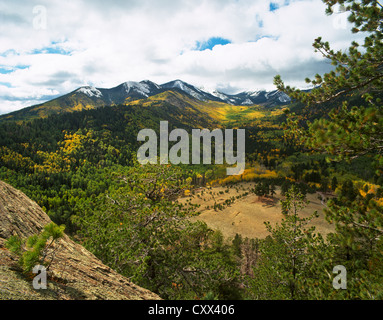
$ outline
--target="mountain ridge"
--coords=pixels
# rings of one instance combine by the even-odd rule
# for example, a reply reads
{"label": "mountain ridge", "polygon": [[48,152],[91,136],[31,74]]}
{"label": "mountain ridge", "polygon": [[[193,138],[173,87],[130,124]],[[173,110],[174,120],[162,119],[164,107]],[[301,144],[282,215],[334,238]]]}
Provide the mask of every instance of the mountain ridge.
{"label": "mountain ridge", "polygon": [[[282,105],[292,100],[284,93],[277,91],[279,90],[269,91],[264,90],[254,91],[245,91],[235,94],[227,94],[217,90],[210,92],[204,90],[178,79],[159,85],[149,80],[145,80],[138,82],[132,81],[128,81],[109,89],[86,86],[80,87],[72,92],[82,92],[91,96],[99,94],[109,93],[111,90],[115,90],[123,86],[126,90],[128,94],[128,97],[137,96],[145,97],[146,98],[168,90],[178,89],[201,101],[207,101],[207,100],[223,102],[234,105],[240,105],[261,104],[270,101],[273,97],[277,97],[278,100]],[[97,91],[95,92],[85,92],[85,88],[90,88]],[[272,102],[277,103],[277,100]]]}
{"label": "mountain ridge", "polygon": [[214,102],[225,103],[231,105],[243,106],[262,105],[266,107],[271,107],[289,104],[291,99],[285,94],[276,90],[274,91],[246,91],[235,94],[226,94],[218,91],[210,92],[205,91],[178,79],[159,85],[149,80],[144,80],[139,82],[133,81],[128,81],[111,88],[99,88],[92,86],[82,86],[73,91],[46,102],[28,107],[0,116],[0,121],[13,120],[19,121],[45,117],[57,113],[78,111],[97,108],[103,106],[126,105],[133,101],[150,98],[167,91],[176,91],[198,101],[205,102]]}

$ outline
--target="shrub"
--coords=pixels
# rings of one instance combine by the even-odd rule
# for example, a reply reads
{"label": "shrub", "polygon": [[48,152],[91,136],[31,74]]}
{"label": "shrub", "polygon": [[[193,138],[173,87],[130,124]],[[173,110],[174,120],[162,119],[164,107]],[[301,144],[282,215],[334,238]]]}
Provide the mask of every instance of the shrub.
{"label": "shrub", "polygon": [[[55,255],[56,250],[52,250],[52,246],[55,241],[63,236],[65,227],[64,225],[59,226],[52,222],[52,223],[46,225],[43,230],[39,235],[35,234],[26,239],[22,240],[19,236],[11,236],[6,243],[6,247],[12,252],[19,256],[19,263],[25,273],[31,272],[31,271],[37,264],[44,265],[48,269],[52,263]],[[51,258],[49,262],[47,262],[47,258]],[[46,243],[50,240],[49,244]]]}

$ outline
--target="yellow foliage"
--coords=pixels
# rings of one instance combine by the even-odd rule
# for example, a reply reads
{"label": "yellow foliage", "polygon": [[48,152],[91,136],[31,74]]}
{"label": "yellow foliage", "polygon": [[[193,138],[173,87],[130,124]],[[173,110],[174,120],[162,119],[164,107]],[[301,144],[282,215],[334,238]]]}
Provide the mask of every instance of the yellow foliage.
{"label": "yellow foliage", "polygon": [[80,102],[76,104],[75,103],[74,107],[72,107],[69,111],[71,112],[76,111],[89,110],[94,109],[94,106],[90,105],[85,105]]}
{"label": "yellow foliage", "polygon": [[[364,183],[364,185],[359,190],[359,192],[362,197],[366,197],[367,194],[376,194],[377,191],[379,187],[380,186],[376,185],[366,182],[368,183]],[[367,189],[367,191],[364,190]]]}
{"label": "yellow foliage", "polygon": [[65,133],[64,138],[64,140],[60,143],[61,145],[61,151],[62,151],[66,154],[71,154],[78,150],[81,146],[82,144],[82,140],[84,140],[86,136],[75,133],[71,134]]}
{"label": "yellow foliage", "polygon": [[71,160],[71,159],[55,152],[50,152],[50,153],[42,151],[37,151],[37,155],[43,160],[43,164],[41,165],[37,165],[37,163],[34,167],[35,170],[40,172],[57,173],[70,170]]}
{"label": "yellow foliage", "polygon": [[237,183],[243,181],[254,181],[252,180],[257,179],[268,178],[266,179],[274,178],[278,178],[278,173],[272,170],[263,169],[262,171],[258,169],[260,168],[249,168],[251,169],[247,169],[240,175],[236,175],[228,176],[222,179],[218,179],[211,182],[213,184],[218,184]]}
{"label": "yellow foliage", "polygon": [[0,158],[2,162],[6,165],[15,166],[15,167],[24,168],[30,170],[34,167],[34,163],[31,158],[22,156],[22,155],[4,146],[0,148]]}

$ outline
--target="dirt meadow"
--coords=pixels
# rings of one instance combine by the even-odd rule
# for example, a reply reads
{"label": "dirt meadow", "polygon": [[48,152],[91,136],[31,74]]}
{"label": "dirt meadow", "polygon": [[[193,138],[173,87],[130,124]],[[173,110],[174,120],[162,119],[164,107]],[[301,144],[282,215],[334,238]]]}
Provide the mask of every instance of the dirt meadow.
{"label": "dirt meadow", "polygon": [[[191,219],[194,220],[200,220],[205,222],[210,228],[220,230],[226,238],[233,238],[236,233],[249,238],[264,238],[269,234],[265,226],[264,222],[269,221],[273,226],[277,223],[281,222],[282,218],[280,199],[284,197],[280,196],[280,191],[277,187],[275,198],[260,198],[249,190],[256,184],[249,182],[243,182],[230,186],[223,186],[207,187],[194,190],[194,194],[192,194],[179,200],[182,204],[188,202],[200,205],[197,210],[201,213]],[[320,233],[324,236],[329,233],[334,231],[335,227],[326,221],[323,210],[325,207],[324,203],[317,197],[322,194],[316,193],[307,195],[307,199],[310,203],[298,214],[303,217],[308,217],[315,211],[319,212],[319,217],[314,219],[310,225],[316,226],[316,231]],[[216,206],[216,211],[214,208],[214,203]]]}

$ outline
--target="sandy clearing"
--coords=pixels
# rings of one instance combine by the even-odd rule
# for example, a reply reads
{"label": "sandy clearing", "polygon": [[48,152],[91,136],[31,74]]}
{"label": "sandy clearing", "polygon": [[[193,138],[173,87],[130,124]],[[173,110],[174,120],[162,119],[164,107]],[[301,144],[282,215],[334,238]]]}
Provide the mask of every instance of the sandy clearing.
{"label": "sandy clearing", "polygon": [[[250,192],[250,188],[254,187],[254,183],[244,182],[236,185],[230,188],[221,186],[214,187],[210,189],[204,188],[195,191],[195,194],[178,200],[184,204],[188,199],[194,204],[199,204],[199,215],[192,218],[193,221],[198,220],[204,221],[210,228],[214,229],[221,230],[225,237],[229,238],[233,238],[236,233],[240,234],[244,237],[253,238],[264,238],[269,234],[263,222],[268,221],[273,225],[280,222],[283,217],[279,200],[282,198],[278,189],[273,202],[263,202],[259,200],[257,196]],[[300,212],[300,216],[304,217],[308,217],[315,211],[319,212],[319,217],[312,222],[318,232],[325,236],[327,234],[334,231],[334,226],[329,224],[325,219],[323,210],[324,206],[318,198],[318,194],[310,194],[306,196],[309,201],[309,205]],[[223,210],[215,210],[211,207],[215,204],[223,204],[226,199],[243,195],[228,206],[225,205]],[[249,195],[244,195],[247,191]]]}

